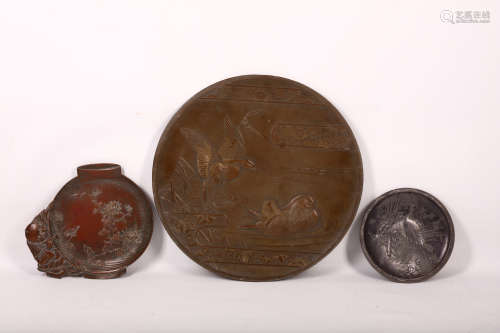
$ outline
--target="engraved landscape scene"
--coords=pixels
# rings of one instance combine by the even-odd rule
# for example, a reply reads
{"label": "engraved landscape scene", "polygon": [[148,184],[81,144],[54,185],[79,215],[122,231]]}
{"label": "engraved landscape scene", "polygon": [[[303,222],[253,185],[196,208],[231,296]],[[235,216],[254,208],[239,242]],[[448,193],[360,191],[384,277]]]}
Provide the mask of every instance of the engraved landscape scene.
{"label": "engraved landscape scene", "polygon": [[193,259],[207,267],[234,278],[263,279],[283,276],[309,267],[338,243],[351,222],[359,201],[362,183],[361,161],[353,136],[336,110],[327,105],[315,94],[284,79],[279,86],[249,79],[220,85],[205,91],[192,103],[183,109],[168,133],[168,139],[160,142],[156,194],[164,224],[177,242]]}

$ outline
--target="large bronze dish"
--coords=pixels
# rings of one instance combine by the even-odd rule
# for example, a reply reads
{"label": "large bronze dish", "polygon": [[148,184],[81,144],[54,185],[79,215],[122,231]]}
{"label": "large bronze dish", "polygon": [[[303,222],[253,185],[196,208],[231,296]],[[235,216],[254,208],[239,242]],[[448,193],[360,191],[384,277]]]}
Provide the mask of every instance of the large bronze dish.
{"label": "large bronze dish", "polygon": [[325,256],[338,244],[349,228],[357,210],[362,191],[362,161],[356,141],[350,128],[337,110],[324,98],[314,91],[294,81],[274,76],[251,75],[231,78],[217,83],[203,90],[190,99],[171,120],[160,139],[156,152],[153,169],[153,188],[156,206],[166,229],[171,237],[186,254],[202,266],[227,278],[252,281],[278,280],[298,273],[312,266]]}

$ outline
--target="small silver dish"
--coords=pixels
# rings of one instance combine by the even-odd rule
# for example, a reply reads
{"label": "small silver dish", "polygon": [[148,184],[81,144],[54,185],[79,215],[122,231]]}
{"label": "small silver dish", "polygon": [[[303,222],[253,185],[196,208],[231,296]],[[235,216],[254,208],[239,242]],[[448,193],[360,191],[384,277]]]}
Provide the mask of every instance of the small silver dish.
{"label": "small silver dish", "polygon": [[441,202],[430,194],[420,190],[408,188],[402,188],[390,191],[380,196],[371,203],[364,214],[360,232],[361,245],[364,253],[369,262],[380,274],[393,281],[406,283],[423,281],[435,275],[447,262],[451,254],[454,243],[454,228],[452,220],[447,210]]}

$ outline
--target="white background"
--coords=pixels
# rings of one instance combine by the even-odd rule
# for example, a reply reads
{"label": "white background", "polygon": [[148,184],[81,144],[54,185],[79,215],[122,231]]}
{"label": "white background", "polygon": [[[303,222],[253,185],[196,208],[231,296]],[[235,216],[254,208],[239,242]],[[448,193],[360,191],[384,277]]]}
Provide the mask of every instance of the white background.
{"label": "white background", "polygon": [[[53,332],[101,331],[106,332],[168,331],[175,332],[374,332],[500,332],[500,266],[499,262],[500,132],[500,5],[496,1],[420,2],[381,1],[377,2],[257,1],[64,1],[1,1],[0,6],[0,166],[0,332],[38,331]],[[24,228],[49,203],[61,187],[76,174],[77,165],[95,162],[121,163],[125,173],[151,196],[152,158],[161,133],[174,112],[195,93],[220,79],[243,74],[272,74],[296,80],[318,91],[338,108],[355,132],[363,157],[365,180],[361,208],[386,191],[399,187],[416,187],[436,195],[449,209],[456,227],[456,246],[449,262],[439,274],[427,282],[409,285],[391,283],[377,275],[362,255],[358,241],[359,218],[341,243],[329,256],[307,272],[286,281],[267,283],[232,282],[213,275],[195,264],[174,245],[156,218],[152,242],[144,255],[130,267],[127,275],[117,280],[98,281],[75,278],[51,279],[40,273],[25,243]],[[447,24],[440,21],[441,10],[489,10],[491,24]]]}

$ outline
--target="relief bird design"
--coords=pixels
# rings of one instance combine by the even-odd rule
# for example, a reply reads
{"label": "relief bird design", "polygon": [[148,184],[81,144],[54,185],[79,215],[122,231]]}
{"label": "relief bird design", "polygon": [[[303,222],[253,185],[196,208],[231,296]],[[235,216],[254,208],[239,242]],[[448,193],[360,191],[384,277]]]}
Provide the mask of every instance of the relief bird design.
{"label": "relief bird design", "polygon": [[396,203],[396,208],[390,208],[388,215],[388,222],[380,225],[377,232],[377,237],[381,239],[384,246],[387,258],[398,258],[403,256],[412,249],[421,248],[427,248],[423,234],[424,230],[424,226],[418,217],[415,216],[415,206],[410,205],[407,213],[404,212],[398,209],[400,203]]}
{"label": "relief bird design", "polygon": [[434,253],[433,247],[426,243],[425,235],[425,227],[421,220],[421,218],[415,211],[416,207],[410,204],[408,212],[404,212],[397,209],[400,203],[396,203],[396,208],[389,209],[389,222],[380,225],[377,231],[376,239],[378,240],[385,254],[384,258],[396,269],[411,275],[417,274],[423,270],[429,269],[432,263],[438,260]]}
{"label": "relief bird design", "polygon": [[282,234],[309,231],[318,225],[319,221],[319,214],[315,206],[315,201],[313,196],[300,194],[292,198],[284,207],[280,208],[274,200],[270,200],[264,201],[260,212],[250,210],[251,214],[258,218],[255,228],[263,230],[267,233],[274,234]]}
{"label": "relief bird design", "polygon": [[180,128],[181,133],[190,145],[192,146],[196,153],[196,164],[198,173],[202,180],[202,198],[203,202],[207,202],[207,189],[208,183],[212,182],[219,185],[230,182],[238,177],[244,169],[255,170],[255,162],[249,159],[245,158],[245,149],[244,140],[239,129],[234,126],[229,117],[225,114],[224,121],[224,138],[222,143],[218,150],[215,150],[211,143],[201,134],[196,130],[189,128]]}
{"label": "relief bird design", "polygon": [[264,111],[261,109],[256,109],[247,112],[241,121],[237,129],[240,134],[240,135],[243,139],[243,137],[241,134],[241,130],[244,129],[252,133],[258,137],[263,138],[265,137],[250,123],[250,118],[262,113]]}
{"label": "relief bird design", "polygon": [[424,227],[420,221],[412,217],[414,207],[411,205],[409,214],[393,224],[388,230],[386,253],[388,257],[395,257],[395,249],[400,249],[404,252],[408,252],[412,248],[424,247],[425,241],[422,234]]}

